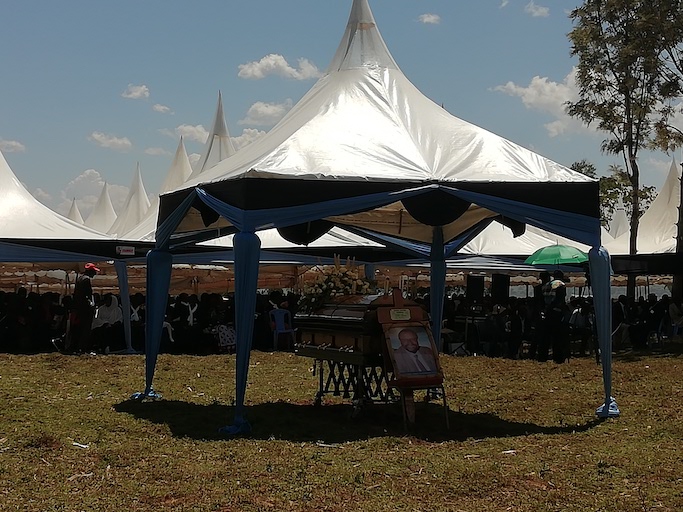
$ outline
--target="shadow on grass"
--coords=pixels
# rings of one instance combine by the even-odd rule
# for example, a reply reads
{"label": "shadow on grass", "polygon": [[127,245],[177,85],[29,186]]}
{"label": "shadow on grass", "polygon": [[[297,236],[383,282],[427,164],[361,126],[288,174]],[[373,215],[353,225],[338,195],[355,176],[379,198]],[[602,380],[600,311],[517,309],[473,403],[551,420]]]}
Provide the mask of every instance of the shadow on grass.
{"label": "shadow on grass", "polygon": [[[252,426],[252,431],[248,437],[254,439],[276,439],[297,442],[314,442],[337,443],[381,437],[397,437],[408,435],[430,442],[461,441],[471,438],[477,439],[544,434],[548,435],[586,431],[600,424],[602,420],[596,418],[581,425],[547,426],[509,421],[490,414],[449,411],[450,429],[446,429],[444,409],[440,403],[416,403],[416,426],[408,433],[404,428],[400,404],[372,404],[364,406],[357,415],[352,417],[353,407],[349,404],[324,405],[317,407],[311,404],[300,404],[284,402],[270,402],[247,407],[247,416]],[[203,440],[222,440],[230,437],[218,432],[219,427],[231,423],[235,407],[218,404],[204,405],[178,401],[159,400],[154,402],[124,401],[114,406],[115,410],[153,423],[168,425],[174,436]]]}
{"label": "shadow on grass", "polygon": [[683,344],[679,339],[673,340],[668,339],[664,341],[659,345],[646,349],[639,350],[633,349],[628,349],[617,351],[613,354],[613,360],[625,362],[636,362],[646,358],[678,358],[683,356]]}

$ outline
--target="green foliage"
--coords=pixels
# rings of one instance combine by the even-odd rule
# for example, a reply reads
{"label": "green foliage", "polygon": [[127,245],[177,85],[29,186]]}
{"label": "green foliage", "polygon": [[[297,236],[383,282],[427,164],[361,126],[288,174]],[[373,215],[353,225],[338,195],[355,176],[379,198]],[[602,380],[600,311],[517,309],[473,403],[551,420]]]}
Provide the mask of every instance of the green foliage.
{"label": "green foliage", "polygon": [[[602,224],[606,226],[611,220],[620,201],[624,206],[627,216],[631,216],[632,208],[631,200],[632,194],[632,185],[627,173],[621,166],[613,165],[609,169],[609,174],[599,178],[600,207]],[[640,186],[639,191],[639,197],[642,215],[657,195],[657,189],[652,186]],[[585,159],[572,164],[569,168],[592,178],[598,178],[596,166]]]}
{"label": "green foliage", "polygon": [[[635,253],[639,218],[642,212],[640,178],[638,156],[640,149],[658,147],[668,149],[683,140],[683,133],[671,128],[669,121],[676,110],[675,104],[681,97],[683,70],[681,54],[683,6],[679,0],[585,0],[583,4],[569,13],[574,25],[568,36],[572,44],[571,55],[578,57],[576,80],[579,88],[578,101],[567,103],[567,113],[589,125],[593,124],[608,135],[601,145],[604,152],[624,155],[625,168],[623,172],[630,185],[630,195],[624,203],[631,211],[630,221],[631,231],[630,250]],[[614,196],[614,183],[606,183],[607,190]],[[612,174],[619,182],[623,181],[620,173],[616,177]]]}

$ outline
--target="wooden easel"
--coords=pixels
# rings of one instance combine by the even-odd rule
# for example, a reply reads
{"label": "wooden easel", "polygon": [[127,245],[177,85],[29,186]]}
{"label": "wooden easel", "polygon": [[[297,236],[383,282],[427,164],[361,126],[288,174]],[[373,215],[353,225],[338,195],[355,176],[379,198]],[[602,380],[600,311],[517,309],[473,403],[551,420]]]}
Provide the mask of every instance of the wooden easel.
{"label": "wooden easel", "polygon": [[[406,430],[415,425],[415,414],[414,391],[424,389],[429,393],[440,392],[442,397],[445,415],[446,427],[449,428],[449,414],[445,390],[443,384],[444,377],[438,358],[438,354],[429,325],[428,316],[422,307],[412,301],[407,303],[404,299],[400,289],[393,288],[391,295],[387,295],[386,305],[382,304],[377,310],[377,318],[385,333],[384,356],[385,371],[393,376],[388,381],[388,387],[399,391],[404,423]],[[414,374],[402,374],[396,371],[394,363],[392,340],[392,333],[405,327],[414,328],[428,337],[435,364],[434,371]]]}

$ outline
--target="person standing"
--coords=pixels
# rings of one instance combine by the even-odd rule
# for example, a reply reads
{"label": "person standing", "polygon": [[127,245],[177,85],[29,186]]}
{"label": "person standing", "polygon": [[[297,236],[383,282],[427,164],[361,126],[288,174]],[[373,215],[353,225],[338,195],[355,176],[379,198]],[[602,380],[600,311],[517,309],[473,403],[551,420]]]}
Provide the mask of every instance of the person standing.
{"label": "person standing", "polygon": [[74,288],[72,306],[70,317],[69,333],[67,337],[67,352],[87,352],[90,348],[90,338],[95,309],[92,285],[92,278],[101,271],[94,263],[86,263],[83,272],[77,278]]}
{"label": "person standing", "polygon": [[570,356],[569,346],[568,325],[569,313],[566,301],[566,289],[563,272],[558,269],[553,272],[553,279],[543,286],[543,291],[546,307],[545,313],[546,331],[549,338],[548,343],[552,348],[553,360],[557,363],[564,363]]}

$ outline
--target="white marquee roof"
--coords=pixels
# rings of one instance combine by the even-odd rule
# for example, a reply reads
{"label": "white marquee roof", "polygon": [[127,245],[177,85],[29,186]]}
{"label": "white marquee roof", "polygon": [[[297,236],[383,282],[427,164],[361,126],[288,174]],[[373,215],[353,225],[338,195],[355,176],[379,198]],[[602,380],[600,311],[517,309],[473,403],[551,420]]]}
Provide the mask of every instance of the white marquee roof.
{"label": "white marquee roof", "polygon": [[[680,181],[681,175],[680,166],[672,161],[668,175],[657,196],[640,219],[638,230],[637,247],[638,254],[672,253],[676,251],[676,238],[681,189]],[[625,255],[630,253],[629,248],[630,228],[620,236],[604,245],[611,255]]]}
{"label": "white marquee roof", "polygon": [[111,239],[105,235],[87,227],[81,225],[55,212],[35,199],[20,182],[9,166],[2,152],[0,152],[0,238],[5,239],[71,239],[98,240]]}
{"label": "white marquee roof", "polygon": [[150,202],[142,180],[142,177],[139,162],[133,180],[123,207],[116,220],[107,232],[114,235],[121,235],[129,231],[139,225],[150,207]]}
{"label": "white marquee roof", "polygon": [[109,193],[108,184],[105,182],[99,197],[93,209],[90,213],[85,221],[85,225],[100,232],[105,233],[111,228],[117,217],[117,215],[113,207]]}

